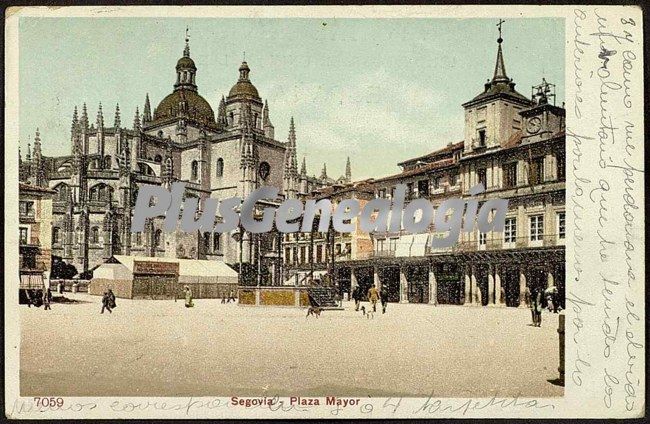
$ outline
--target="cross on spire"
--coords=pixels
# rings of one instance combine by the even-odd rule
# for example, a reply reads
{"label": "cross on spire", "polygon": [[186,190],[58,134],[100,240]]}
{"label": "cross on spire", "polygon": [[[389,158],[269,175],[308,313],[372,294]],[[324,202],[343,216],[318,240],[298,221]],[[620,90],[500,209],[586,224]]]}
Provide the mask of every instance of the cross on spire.
{"label": "cross on spire", "polygon": [[499,34],[498,43],[500,43],[503,41],[502,36],[502,25],[505,21],[501,19],[499,19],[499,21],[496,26],[498,27]]}

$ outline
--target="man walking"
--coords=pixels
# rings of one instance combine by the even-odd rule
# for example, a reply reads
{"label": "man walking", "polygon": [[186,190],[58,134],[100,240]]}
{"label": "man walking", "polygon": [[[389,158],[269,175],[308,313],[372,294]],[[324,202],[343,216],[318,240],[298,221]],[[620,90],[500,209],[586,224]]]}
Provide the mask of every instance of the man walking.
{"label": "man walking", "polygon": [[109,311],[109,313],[112,313],[112,310],[110,304],[110,298],[108,292],[109,291],[105,291],[102,297],[102,305],[101,314],[103,314],[105,309]]}
{"label": "man walking", "polygon": [[377,289],[373,284],[368,291],[368,292],[367,296],[373,307],[373,312],[376,312],[376,306],[379,299],[379,294]]}
{"label": "man walking", "polygon": [[382,314],[385,314],[386,312],[387,305],[388,301],[388,290],[386,286],[383,286],[380,292],[380,298],[382,306]]}
{"label": "man walking", "polygon": [[50,302],[51,298],[51,293],[49,288],[46,288],[43,292],[43,300],[44,310],[51,310]]}
{"label": "man walking", "polygon": [[359,311],[361,298],[361,294],[359,286],[357,286],[353,289],[352,294],[352,299],[354,300],[355,304],[355,311]]}

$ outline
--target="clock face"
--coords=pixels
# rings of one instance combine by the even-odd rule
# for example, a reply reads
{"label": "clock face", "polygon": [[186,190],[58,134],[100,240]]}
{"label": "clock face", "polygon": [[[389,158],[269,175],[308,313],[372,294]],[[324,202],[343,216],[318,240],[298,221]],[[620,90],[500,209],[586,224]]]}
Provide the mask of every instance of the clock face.
{"label": "clock face", "polygon": [[259,165],[259,169],[258,171],[259,175],[262,180],[266,180],[268,177],[270,173],[270,166],[267,162],[263,162]]}
{"label": "clock face", "polygon": [[541,119],[538,117],[534,117],[530,119],[529,119],[527,123],[526,129],[529,134],[535,134],[540,131],[541,127]]}

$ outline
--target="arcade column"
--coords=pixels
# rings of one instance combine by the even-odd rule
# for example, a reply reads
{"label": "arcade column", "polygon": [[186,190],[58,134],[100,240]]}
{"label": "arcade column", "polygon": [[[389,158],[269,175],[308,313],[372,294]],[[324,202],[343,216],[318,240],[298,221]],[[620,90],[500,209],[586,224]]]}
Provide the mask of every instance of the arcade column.
{"label": "arcade column", "polygon": [[400,268],[399,275],[400,281],[399,279],[400,287],[400,303],[409,303],[408,296],[408,282],[406,277],[405,268],[406,267],[401,266]]}
{"label": "arcade column", "polygon": [[529,305],[526,304],[526,289],[527,285],[526,276],[523,268],[524,267],[520,268],[519,277],[519,307],[521,308],[525,308]]}
{"label": "arcade column", "polygon": [[437,282],[436,277],[434,271],[434,266],[430,265],[428,269],[428,273],[429,295],[429,304],[437,305]]}

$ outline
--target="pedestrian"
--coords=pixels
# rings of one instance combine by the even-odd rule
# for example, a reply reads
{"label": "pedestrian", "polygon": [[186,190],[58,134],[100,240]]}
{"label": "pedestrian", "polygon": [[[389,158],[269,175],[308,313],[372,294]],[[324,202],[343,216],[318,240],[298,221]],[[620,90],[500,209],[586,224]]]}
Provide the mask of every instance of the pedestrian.
{"label": "pedestrian", "polygon": [[102,297],[102,305],[101,314],[103,314],[105,309],[109,311],[109,313],[112,313],[112,309],[110,305],[110,297],[108,291],[105,291]]}
{"label": "pedestrian", "polygon": [[231,289],[229,293],[228,303],[230,303],[231,299],[234,303],[236,303],[235,294],[234,296],[234,291]]}
{"label": "pedestrian", "polygon": [[355,311],[359,311],[361,298],[361,294],[359,286],[355,286],[355,287],[352,292],[352,299],[354,300],[355,304]]}
{"label": "pedestrian", "polygon": [[379,294],[377,289],[373,284],[368,291],[368,292],[367,296],[373,307],[373,312],[376,312],[376,306],[379,299]]}
{"label": "pedestrian", "polygon": [[385,314],[388,302],[388,291],[387,287],[383,286],[380,292],[380,298],[382,306],[382,314]]}
{"label": "pedestrian", "polygon": [[225,304],[226,302],[226,296],[224,292],[221,297],[221,304]]}
{"label": "pedestrian", "polygon": [[189,286],[186,285],[184,289],[185,293],[185,307],[188,308],[192,307],[194,306],[193,302],[192,293],[189,287]]}
{"label": "pedestrian", "polygon": [[43,295],[43,300],[44,310],[51,310],[50,302],[51,298],[51,293],[49,288],[48,288],[44,290]]}
{"label": "pedestrian", "polygon": [[113,290],[109,288],[108,290],[109,304],[110,308],[112,309],[116,308],[116,297],[112,291]]}
{"label": "pedestrian", "polygon": [[58,285],[58,290],[61,295],[64,293],[64,289],[65,287],[64,282],[63,280],[59,280]]}
{"label": "pedestrian", "polygon": [[541,327],[541,314],[544,307],[543,304],[544,297],[541,289],[535,289],[532,294],[531,309],[533,317],[533,325],[537,327]]}

